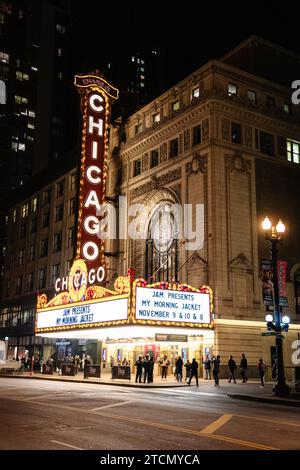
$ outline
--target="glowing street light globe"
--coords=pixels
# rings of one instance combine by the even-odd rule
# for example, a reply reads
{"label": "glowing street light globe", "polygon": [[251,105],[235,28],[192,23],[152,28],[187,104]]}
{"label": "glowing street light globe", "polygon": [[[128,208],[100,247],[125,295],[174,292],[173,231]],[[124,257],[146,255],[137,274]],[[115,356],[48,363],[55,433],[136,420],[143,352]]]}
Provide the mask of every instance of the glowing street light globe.
{"label": "glowing street light globe", "polygon": [[283,316],[282,318],[282,322],[286,324],[289,324],[290,320],[291,319],[287,316]]}
{"label": "glowing street light globe", "polygon": [[272,224],[269,218],[268,219],[267,215],[262,223],[262,226],[264,230],[270,230],[272,226]]}
{"label": "glowing street light globe", "polygon": [[284,233],[285,231],[285,226],[281,220],[280,218],[279,221],[277,225],[276,226],[276,231],[279,233]]}
{"label": "glowing street light globe", "polygon": [[265,318],[266,321],[268,322],[272,322],[273,320],[273,316],[271,314],[267,314]]}

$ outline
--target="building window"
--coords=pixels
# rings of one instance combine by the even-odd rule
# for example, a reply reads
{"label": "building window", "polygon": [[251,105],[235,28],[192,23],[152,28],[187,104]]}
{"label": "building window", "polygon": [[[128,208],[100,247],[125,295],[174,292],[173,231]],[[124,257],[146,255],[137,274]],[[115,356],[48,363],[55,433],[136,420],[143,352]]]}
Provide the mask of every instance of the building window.
{"label": "building window", "polygon": [[242,127],[240,124],[232,122],[231,125],[231,142],[235,143],[242,144]]}
{"label": "building window", "polygon": [[56,24],[56,29],[59,33],[64,34],[65,34],[66,30],[65,26],[60,24]]}
{"label": "building window", "polygon": [[29,273],[27,277],[27,290],[28,292],[33,291],[33,282],[34,278],[33,273]]}
{"label": "building window", "polygon": [[76,173],[75,173],[71,175],[70,176],[70,190],[72,191],[76,189],[77,177]]}
{"label": "building window", "polygon": [[44,268],[39,270],[39,281],[38,283],[39,289],[44,289],[46,285],[46,268],[45,270]]}
{"label": "building window", "polygon": [[9,62],[9,54],[6,53],[2,51],[0,51],[0,62],[8,64]]}
{"label": "building window", "polygon": [[274,155],[273,136],[270,134],[262,132],[260,132],[260,151],[263,153],[270,155]]}
{"label": "building window", "polygon": [[31,210],[33,213],[37,212],[38,204],[38,197],[36,196],[37,197],[33,197],[31,201]]}
{"label": "building window", "polygon": [[29,261],[31,262],[35,260],[35,244],[31,244],[29,250]]}
{"label": "building window", "polygon": [[52,266],[51,275],[51,285],[53,286],[55,283],[60,274],[60,264],[57,264]]}
{"label": "building window", "polygon": [[228,94],[229,96],[236,95],[237,95],[238,88],[236,84],[230,83],[228,83]]}
{"label": "building window", "polygon": [[200,94],[200,90],[199,87],[197,87],[193,89],[192,92],[191,96],[193,100],[194,99],[199,98]]}
{"label": "building window", "polygon": [[146,278],[151,278],[151,282],[166,281],[171,280],[175,282],[177,281],[178,264],[178,255],[177,238],[175,235],[176,230],[174,217],[167,205],[164,208],[162,204],[151,218],[148,230],[148,238],[146,244]]}
{"label": "building window", "polygon": [[299,164],[300,162],[300,142],[293,141],[289,140],[288,139],[286,143],[287,147],[287,157],[288,161]]}
{"label": "building window", "polygon": [[27,104],[28,102],[28,98],[22,96],[16,95],[15,96],[15,103],[20,104]]}
{"label": "building window", "polygon": [[53,252],[55,253],[61,251],[62,243],[62,233],[60,232],[54,235]]}
{"label": "building window", "polygon": [[16,71],[16,79],[22,81],[26,80],[25,81],[29,80],[29,75],[20,71]]}
{"label": "building window", "polygon": [[180,102],[181,101],[177,100],[171,104],[172,113],[173,112],[177,112],[180,108]]}
{"label": "building window", "polygon": [[170,141],[170,158],[176,157],[179,153],[179,151],[178,138],[177,138]]}
{"label": "building window", "polygon": [[196,145],[201,143],[201,125],[200,125],[193,127],[193,145]]}
{"label": "building window", "polygon": [[22,203],[21,217],[24,218],[28,216],[29,206],[29,204],[27,203],[23,204]]}
{"label": "building window", "polygon": [[142,124],[140,123],[141,124],[137,124],[135,127],[135,135],[136,135],[142,131]]}
{"label": "building window", "polygon": [[17,213],[17,209],[13,209],[13,223],[17,222],[16,221]]}
{"label": "building window", "polygon": [[248,90],[248,98],[251,102],[256,103],[256,92],[252,90]]}
{"label": "building window", "polygon": [[291,107],[289,103],[284,103],[283,108],[284,112],[288,114],[291,114]]}
{"label": "building window", "polygon": [[152,123],[155,124],[159,123],[160,121],[160,113],[155,113],[157,114],[152,115]]}
{"label": "building window", "polygon": [[21,222],[20,227],[20,239],[21,239],[25,238],[26,234],[26,222]]}
{"label": "building window", "polygon": [[158,165],[159,161],[159,150],[157,149],[151,151],[151,158],[150,167],[152,168]]}
{"label": "building window", "polygon": [[2,13],[0,13],[0,24],[4,24],[5,19],[5,15]]}
{"label": "building window", "polygon": [[75,198],[73,198],[69,200],[69,204],[68,213],[69,216],[74,214],[75,212]]}
{"label": "building window", "polygon": [[24,259],[25,251],[24,249],[20,249],[18,254],[17,263],[18,266],[22,266],[24,263]]}
{"label": "building window", "polygon": [[267,94],[266,99],[266,104],[267,108],[274,108],[275,106],[275,98],[271,96],[268,96]]}
{"label": "building window", "polygon": [[48,239],[43,239],[42,241],[41,239],[40,246],[40,257],[44,257],[47,256],[48,252]]}
{"label": "building window", "polygon": [[37,229],[37,218],[33,218],[30,222],[30,234],[32,234],[36,233]]}
{"label": "building window", "polygon": [[56,207],[55,217],[55,221],[58,222],[62,220],[63,218],[63,205],[59,205],[61,206]]}
{"label": "building window", "polygon": [[45,190],[43,194],[43,203],[44,205],[50,203],[51,199],[51,188],[49,188]]}
{"label": "building window", "polygon": [[59,182],[58,182],[56,186],[57,191],[56,193],[57,197],[61,197],[64,193],[64,180],[63,180]]}
{"label": "building window", "polygon": [[140,175],[141,173],[141,159],[139,159],[134,161],[134,177]]}
{"label": "building window", "polygon": [[72,227],[68,229],[68,233],[67,246],[70,247],[74,246],[75,238],[75,232],[74,227]]}
{"label": "building window", "polygon": [[22,276],[18,276],[17,278],[16,285],[16,294],[21,294],[22,288]]}
{"label": "building window", "polygon": [[6,104],[6,85],[4,81],[2,80],[0,80],[0,104]]}
{"label": "building window", "polygon": [[50,218],[50,214],[51,213],[47,212],[43,214],[42,219],[42,228],[47,228],[49,226]]}
{"label": "building window", "polygon": [[35,111],[31,110],[29,110],[28,115],[30,117],[35,118],[36,115]]}

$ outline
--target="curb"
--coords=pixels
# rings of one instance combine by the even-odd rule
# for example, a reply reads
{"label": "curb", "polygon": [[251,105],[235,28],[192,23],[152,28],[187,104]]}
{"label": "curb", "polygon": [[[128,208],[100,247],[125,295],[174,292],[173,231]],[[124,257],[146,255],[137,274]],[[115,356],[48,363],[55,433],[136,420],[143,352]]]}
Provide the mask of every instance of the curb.
{"label": "curb", "polygon": [[245,400],[272,404],[295,407],[300,407],[300,401],[289,399],[272,398],[256,396],[254,395],[249,395],[237,394],[227,393],[227,396],[231,398]]}
{"label": "curb", "polygon": [[0,374],[0,379],[1,377],[10,378],[25,379],[40,380],[44,380],[61,382],[76,383],[92,384],[99,385],[108,385],[125,387],[138,388],[146,389],[153,388],[158,388],[162,389],[169,388],[180,387],[180,388],[189,386],[186,384],[180,384],[182,385],[176,384],[163,385],[153,384],[137,384],[137,385],[130,383],[102,382],[88,381],[88,379],[83,380],[81,379],[72,379],[72,380],[65,378],[57,378],[55,377],[51,378],[35,376],[10,375],[6,374]]}

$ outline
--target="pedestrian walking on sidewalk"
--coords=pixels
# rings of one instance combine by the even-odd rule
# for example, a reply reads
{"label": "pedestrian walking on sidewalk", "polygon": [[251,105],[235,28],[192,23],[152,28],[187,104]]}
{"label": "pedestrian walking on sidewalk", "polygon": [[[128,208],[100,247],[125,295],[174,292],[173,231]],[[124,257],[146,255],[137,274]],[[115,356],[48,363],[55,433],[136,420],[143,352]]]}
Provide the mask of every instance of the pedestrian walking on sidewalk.
{"label": "pedestrian walking on sidewalk", "polygon": [[198,386],[198,368],[199,366],[197,361],[193,358],[191,366],[191,370],[190,377],[188,384],[189,386],[191,383],[191,381],[193,377],[194,375],[196,379],[196,386]]}
{"label": "pedestrian walking on sidewalk", "polygon": [[242,384],[243,383],[247,383],[248,379],[247,374],[247,357],[246,359],[245,354],[242,354],[242,357],[240,363],[240,368],[241,376],[243,380]]}
{"label": "pedestrian walking on sidewalk", "polygon": [[231,355],[228,362],[229,376],[229,381],[227,382],[231,383],[232,378],[233,379],[235,384],[236,384],[235,372],[237,369],[236,362],[234,360],[232,355]]}
{"label": "pedestrian walking on sidewalk", "polygon": [[136,368],[136,377],[135,382],[137,382],[141,383],[142,379],[143,365],[142,356],[139,356],[139,358],[136,362],[135,364]]}
{"label": "pedestrian walking on sidewalk", "polygon": [[262,358],[261,358],[257,366],[258,372],[260,377],[261,383],[260,388],[264,387],[264,378],[266,366]]}
{"label": "pedestrian walking on sidewalk", "polygon": [[205,373],[205,380],[211,380],[211,362],[209,354],[207,354],[206,357],[205,361],[203,361]]}

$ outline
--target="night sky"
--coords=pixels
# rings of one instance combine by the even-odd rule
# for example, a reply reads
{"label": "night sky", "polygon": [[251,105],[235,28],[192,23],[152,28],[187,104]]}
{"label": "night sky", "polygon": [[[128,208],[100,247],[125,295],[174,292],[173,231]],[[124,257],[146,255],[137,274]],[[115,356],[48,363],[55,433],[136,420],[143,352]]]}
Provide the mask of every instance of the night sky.
{"label": "night sky", "polygon": [[137,2],[132,0],[111,2],[100,0],[86,0],[82,3],[77,0],[71,0],[74,23],[73,51],[74,55],[73,63],[74,71],[80,72],[100,68],[104,58],[112,58],[121,53],[126,53],[130,46],[156,48],[164,55],[165,65],[165,89],[177,83],[209,60],[219,58],[249,36],[255,34],[294,51],[300,53],[300,8],[293,2],[285,1],[278,4],[274,2],[233,1],[221,2],[214,1],[206,2],[201,1],[177,0],[177,3],[164,0],[156,1],[141,0]]}

